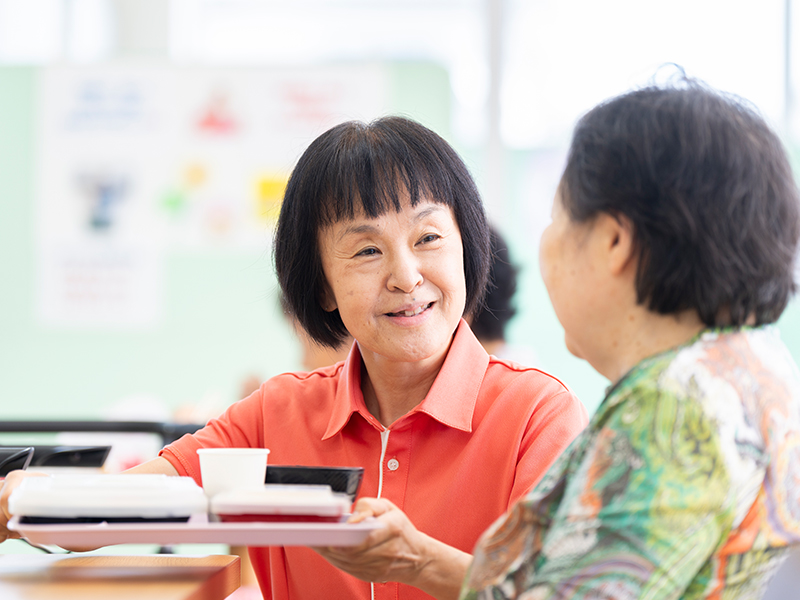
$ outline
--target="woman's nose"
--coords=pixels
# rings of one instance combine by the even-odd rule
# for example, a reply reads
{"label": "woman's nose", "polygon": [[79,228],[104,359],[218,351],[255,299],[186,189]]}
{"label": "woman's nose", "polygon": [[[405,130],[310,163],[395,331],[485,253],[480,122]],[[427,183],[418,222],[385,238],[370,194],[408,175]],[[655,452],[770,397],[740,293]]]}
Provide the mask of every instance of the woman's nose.
{"label": "woman's nose", "polygon": [[391,262],[387,285],[391,291],[401,291],[405,293],[410,293],[423,282],[423,277],[418,262],[414,256],[410,255],[402,255],[394,258]]}

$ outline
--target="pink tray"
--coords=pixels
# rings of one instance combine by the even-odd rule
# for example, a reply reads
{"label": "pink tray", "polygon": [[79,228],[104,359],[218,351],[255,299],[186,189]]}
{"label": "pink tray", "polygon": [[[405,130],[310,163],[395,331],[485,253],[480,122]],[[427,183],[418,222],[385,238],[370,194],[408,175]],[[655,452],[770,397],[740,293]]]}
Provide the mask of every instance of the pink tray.
{"label": "pink tray", "polygon": [[32,543],[63,546],[97,547],[118,544],[159,544],[164,545],[188,543],[215,543],[250,546],[351,546],[360,544],[369,533],[383,526],[377,520],[369,519],[357,524],[315,522],[264,522],[230,523],[209,522],[206,515],[195,515],[186,523],[110,523],[88,524],[24,524],[19,522],[19,517],[13,517],[8,524],[9,529],[15,530]]}

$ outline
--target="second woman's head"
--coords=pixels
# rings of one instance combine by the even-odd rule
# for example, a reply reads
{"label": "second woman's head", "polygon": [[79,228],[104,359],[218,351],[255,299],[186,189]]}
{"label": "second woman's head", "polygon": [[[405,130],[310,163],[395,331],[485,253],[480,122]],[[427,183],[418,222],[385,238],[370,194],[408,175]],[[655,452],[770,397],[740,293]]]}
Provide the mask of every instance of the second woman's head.
{"label": "second woman's head", "polygon": [[705,326],[760,324],[776,321],[795,288],[793,274],[800,224],[798,193],[787,157],[779,139],[756,112],[737,99],[720,94],[700,84],[685,81],[674,87],[651,87],[628,93],[599,105],[584,116],[576,127],[559,191],[564,211],[573,223],[589,223],[601,213],[625,220],[632,227],[636,262],[635,292],[637,302],[659,315],[695,311]]}
{"label": "second woman's head", "polygon": [[310,336],[319,343],[335,347],[349,332],[360,342],[396,347],[402,360],[404,344],[418,331],[425,335],[426,326],[450,335],[461,316],[473,312],[482,301],[490,262],[488,226],[477,189],[462,160],[440,136],[412,120],[390,116],[370,123],[349,122],[336,126],[317,138],[303,154],[289,179],[277,228],[274,247],[277,276],[291,311]]}

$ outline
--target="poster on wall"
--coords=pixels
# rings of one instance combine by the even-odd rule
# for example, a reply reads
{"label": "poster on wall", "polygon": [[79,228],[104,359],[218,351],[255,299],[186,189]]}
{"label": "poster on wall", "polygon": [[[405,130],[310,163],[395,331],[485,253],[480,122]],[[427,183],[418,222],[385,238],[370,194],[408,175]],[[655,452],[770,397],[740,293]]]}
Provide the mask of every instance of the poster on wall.
{"label": "poster on wall", "polygon": [[133,329],[157,326],[163,313],[165,259],[175,253],[264,252],[267,248],[289,174],[298,156],[315,137],[336,123],[351,119],[369,120],[385,113],[387,82],[383,67],[361,66],[282,70],[109,66],[45,69],[42,74],[38,126],[36,239],[37,249],[37,304],[39,319],[47,326],[72,328]]}
{"label": "poster on wall", "polygon": [[170,94],[168,72],[147,71],[47,69],[43,72],[40,90],[36,215],[38,313],[45,325],[87,328],[138,328],[158,321],[161,302],[161,274],[163,237],[156,235],[157,216],[148,206],[147,197],[158,190],[157,172],[151,167],[168,156]]}

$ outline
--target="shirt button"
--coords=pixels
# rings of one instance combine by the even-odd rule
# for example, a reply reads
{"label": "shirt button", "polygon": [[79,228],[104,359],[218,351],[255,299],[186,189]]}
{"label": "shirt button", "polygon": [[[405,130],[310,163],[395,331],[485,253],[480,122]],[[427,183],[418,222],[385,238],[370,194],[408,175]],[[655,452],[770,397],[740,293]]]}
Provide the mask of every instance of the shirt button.
{"label": "shirt button", "polygon": [[399,467],[399,461],[393,458],[387,462],[387,466],[390,471],[396,471]]}

